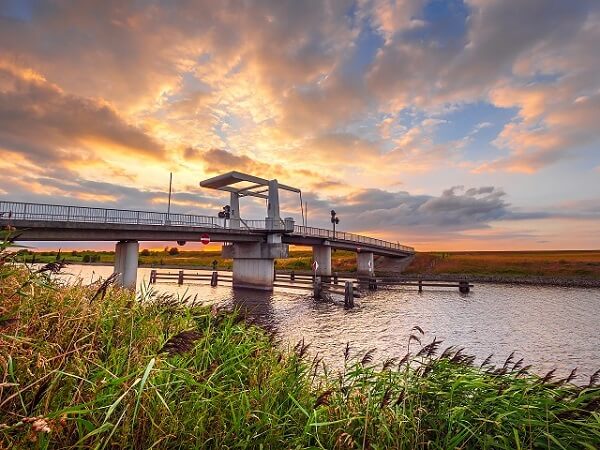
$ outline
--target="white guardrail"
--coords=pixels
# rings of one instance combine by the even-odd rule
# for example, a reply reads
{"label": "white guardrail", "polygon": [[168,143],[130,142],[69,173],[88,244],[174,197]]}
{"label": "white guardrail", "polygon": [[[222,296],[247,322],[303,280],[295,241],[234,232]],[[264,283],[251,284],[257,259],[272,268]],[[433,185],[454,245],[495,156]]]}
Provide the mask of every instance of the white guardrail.
{"label": "white guardrail", "polygon": [[[223,219],[217,217],[174,213],[169,214],[157,212],[89,207],[4,201],[0,201],[0,220],[22,220],[114,224],[159,225],[181,226],[224,229],[227,225]],[[334,237],[333,230],[295,225],[292,232],[296,234],[309,237],[319,237],[409,252],[414,252],[414,248],[378,239],[347,232],[336,231]],[[243,230],[262,231],[267,230],[267,220],[251,220],[239,219],[239,228]],[[282,220],[282,228],[286,225]],[[285,231],[291,231],[286,227]]]}

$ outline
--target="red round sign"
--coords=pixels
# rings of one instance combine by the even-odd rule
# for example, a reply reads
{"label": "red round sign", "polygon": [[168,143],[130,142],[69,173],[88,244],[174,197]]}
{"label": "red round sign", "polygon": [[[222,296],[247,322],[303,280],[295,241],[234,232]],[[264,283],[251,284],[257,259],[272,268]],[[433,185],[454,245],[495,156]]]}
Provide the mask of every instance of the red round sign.
{"label": "red round sign", "polygon": [[210,236],[207,234],[202,234],[200,238],[200,242],[205,245],[209,244],[210,242]]}

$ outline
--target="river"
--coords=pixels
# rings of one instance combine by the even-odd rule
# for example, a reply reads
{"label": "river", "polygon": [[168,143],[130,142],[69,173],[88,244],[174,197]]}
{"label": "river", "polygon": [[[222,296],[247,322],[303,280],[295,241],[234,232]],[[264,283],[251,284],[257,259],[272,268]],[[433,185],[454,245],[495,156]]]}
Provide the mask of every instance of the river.
{"label": "river", "polygon": [[[260,323],[276,330],[282,345],[293,345],[302,339],[311,345],[309,353],[323,357],[328,366],[336,369],[343,361],[343,352],[346,342],[350,343],[352,356],[361,357],[368,349],[376,348],[374,357],[377,362],[393,357],[401,358],[406,352],[408,339],[414,326],[419,326],[426,332],[422,343],[427,343],[435,337],[444,341],[442,349],[450,345],[464,347],[465,353],[474,355],[481,361],[493,352],[493,362],[501,365],[511,352],[515,350],[515,361],[524,357],[524,363],[532,365],[532,370],[541,374],[556,367],[558,375],[565,376],[577,366],[580,382],[600,367],[600,289],[593,289],[477,283],[469,294],[459,294],[457,289],[431,289],[418,293],[415,288],[395,288],[370,292],[358,300],[359,305],[350,311],[329,302],[315,301],[309,294],[280,289],[270,293],[248,290],[234,290],[227,286],[213,287],[187,283],[183,286],[167,283],[155,284],[155,290],[196,297],[203,303],[243,307]],[[112,274],[112,267],[71,265],[66,268],[70,279],[80,277],[84,283]],[[150,269],[141,268],[138,274],[138,283],[149,278]]]}

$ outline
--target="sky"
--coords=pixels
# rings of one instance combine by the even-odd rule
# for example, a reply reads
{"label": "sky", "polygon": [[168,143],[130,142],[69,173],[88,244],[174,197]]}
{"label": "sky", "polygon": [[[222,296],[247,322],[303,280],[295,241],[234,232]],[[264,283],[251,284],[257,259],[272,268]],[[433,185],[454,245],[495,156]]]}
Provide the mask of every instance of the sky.
{"label": "sky", "polygon": [[[329,226],[329,209],[338,211],[339,228],[431,250],[599,249],[600,241],[600,0],[466,0],[180,1],[104,0],[56,1],[0,0],[0,199],[160,211],[166,210],[169,172],[174,175],[172,211],[214,215],[229,201],[227,194],[198,187],[201,180],[234,169],[303,189],[310,226]],[[265,218],[264,202],[242,199],[242,217]],[[282,192],[283,214],[301,220],[298,196]]]}

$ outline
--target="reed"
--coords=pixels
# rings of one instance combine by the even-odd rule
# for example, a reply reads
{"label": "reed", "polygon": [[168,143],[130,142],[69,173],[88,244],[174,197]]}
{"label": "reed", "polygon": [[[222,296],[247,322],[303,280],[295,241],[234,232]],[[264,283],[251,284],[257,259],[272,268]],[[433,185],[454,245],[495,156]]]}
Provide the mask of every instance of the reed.
{"label": "reed", "polygon": [[197,299],[166,296],[146,288],[137,296],[113,286],[110,281],[63,285],[52,276],[58,265],[35,271],[15,265],[5,243],[0,250],[0,448],[339,448],[598,448],[600,444],[600,391],[596,384],[600,375],[594,373],[580,388],[571,383],[576,372],[564,380],[531,375],[511,356],[499,369],[486,362],[480,369],[463,350],[450,348],[440,352],[441,341],[426,342],[423,329],[409,329],[411,350],[398,364],[394,358],[377,365],[374,351],[356,356],[349,344],[339,352],[346,364],[342,373],[329,373],[318,356],[310,357],[309,345],[301,341],[287,351],[273,344],[273,336],[246,321],[240,313],[198,306]]}

